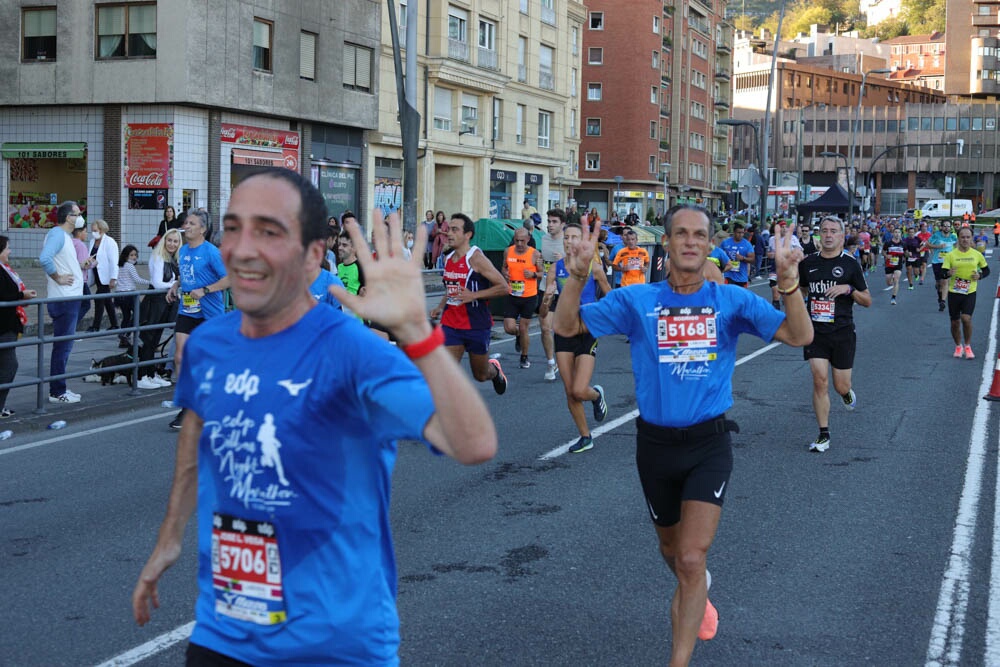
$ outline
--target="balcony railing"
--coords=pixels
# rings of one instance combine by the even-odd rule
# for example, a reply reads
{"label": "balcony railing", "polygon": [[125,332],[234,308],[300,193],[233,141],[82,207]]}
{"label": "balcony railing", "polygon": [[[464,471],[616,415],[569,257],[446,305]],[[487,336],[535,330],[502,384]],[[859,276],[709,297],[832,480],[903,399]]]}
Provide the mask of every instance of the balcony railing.
{"label": "balcony railing", "polygon": [[448,38],[448,46],[449,50],[448,52],[449,58],[460,60],[467,62],[469,61],[469,47],[467,42]]}
{"label": "balcony railing", "polygon": [[715,45],[717,52],[724,53],[732,53],[732,46],[724,41],[716,41]]}
{"label": "balcony railing", "polygon": [[554,78],[551,70],[540,68],[539,71],[539,88],[550,90],[554,90]]}
{"label": "balcony railing", "polygon": [[723,165],[727,163],[728,159],[727,154],[723,153],[714,153],[713,156],[713,162],[717,164],[721,164]]}
{"label": "balcony railing", "polygon": [[718,108],[724,108],[729,109],[730,105],[729,101],[721,98],[714,100],[714,106]]}
{"label": "balcony railing", "polygon": [[1000,25],[1000,17],[996,14],[972,14],[972,25],[977,26],[991,26]]}
{"label": "balcony railing", "polygon": [[480,68],[484,68],[494,70],[498,69],[497,61],[498,62],[497,52],[493,50],[482,47],[478,47],[478,58],[477,63]]}
{"label": "balcony railing", "polygon": [[541,21],[549,25],[556,26],[556,14],[554,8],[542,6],[541,11]]}
{"label": "balcony railing", "polygon": [[715,72],[715,78],[727,81],[731,80],[731,74],[726,71],[723,70]]}
{"label": "balcony railing", "polygon": [[711,35],[709,23],[705,20],[692,17],[688,17],[688,23],[690,28],[697,30],[707,35]]}

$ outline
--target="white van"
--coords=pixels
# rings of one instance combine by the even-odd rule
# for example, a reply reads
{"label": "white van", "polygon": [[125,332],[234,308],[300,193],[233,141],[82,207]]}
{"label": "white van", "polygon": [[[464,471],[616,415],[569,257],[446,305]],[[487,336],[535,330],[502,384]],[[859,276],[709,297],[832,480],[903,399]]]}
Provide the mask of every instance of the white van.
{"label": "white van", "polygon": [[972,200],[968,199],[932,199],[924,203],[920,209],[921,213],[921,217],[961,217],[967,213],[972,214],[974,210]]}

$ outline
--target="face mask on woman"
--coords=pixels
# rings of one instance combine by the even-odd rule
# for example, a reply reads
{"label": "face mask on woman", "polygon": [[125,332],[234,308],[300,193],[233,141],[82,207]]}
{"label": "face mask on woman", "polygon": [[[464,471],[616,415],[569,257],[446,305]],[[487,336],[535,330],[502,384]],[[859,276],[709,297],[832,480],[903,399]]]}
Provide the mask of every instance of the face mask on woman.
{"label": "face mask on woman", "polygon": [[102,237],[101,232],[97,231],[93,232],[92,231],[92,235],[95,240],[98,240]]}

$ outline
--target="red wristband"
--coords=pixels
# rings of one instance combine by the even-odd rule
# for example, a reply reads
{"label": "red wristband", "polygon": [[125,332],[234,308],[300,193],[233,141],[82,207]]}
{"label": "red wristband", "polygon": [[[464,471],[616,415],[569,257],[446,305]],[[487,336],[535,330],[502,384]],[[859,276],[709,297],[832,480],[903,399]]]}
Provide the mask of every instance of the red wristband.
{"label": "red wristband", "polygon": [[441,327],[435,327],[430,335],[423,340],[409,345],[402,346],[402,350],[411,360],[415,360],[424,357],[442,345],[445,339],[443,331]]}

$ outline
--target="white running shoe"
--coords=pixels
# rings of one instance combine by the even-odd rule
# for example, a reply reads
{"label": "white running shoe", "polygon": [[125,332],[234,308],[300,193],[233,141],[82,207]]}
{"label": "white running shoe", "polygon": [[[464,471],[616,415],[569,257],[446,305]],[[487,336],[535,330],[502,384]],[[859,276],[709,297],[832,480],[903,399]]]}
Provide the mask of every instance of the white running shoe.
{"label": "white running shoe", "polygon": [[155,375],[150,378],[153,382],[158,383],[162,387],[167,387],[172,386],[172,382],[165,378],[158,375]]}
{"label": "white running shoe", "polygon": [[553,381],[556,379],[557,367],[555,364],[548,364],[547,369],[544,375],[544,379],[547,381]]}
{"label": "white running shoe", "polygon": [[137,382],[136,387],[139,389],[149,390],[158,389],[162,386],[151,378],[147,377],[143,377]]}
{"label": "white running shoe", "polygon": [[49,398],[50,403],[77,403],[81,401],[81,397],[78,395],[71,395],[70,393],[66,392],[61,395],[57,396],[50,395]]}

